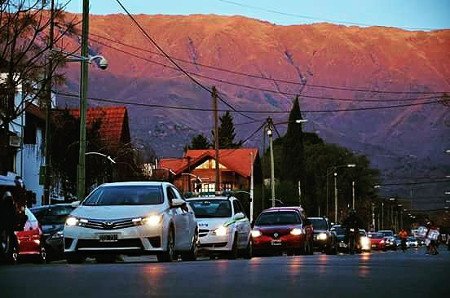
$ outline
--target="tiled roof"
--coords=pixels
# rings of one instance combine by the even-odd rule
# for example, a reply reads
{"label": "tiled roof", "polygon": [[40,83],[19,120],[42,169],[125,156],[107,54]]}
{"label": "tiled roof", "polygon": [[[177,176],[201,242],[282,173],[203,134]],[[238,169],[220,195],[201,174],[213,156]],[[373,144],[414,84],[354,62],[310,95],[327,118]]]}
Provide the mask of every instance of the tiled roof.
{"label": "tiled roof", "polygon": [[[130,141],[130,137],[129,132],[127,111],[126,107],[121,106],[117,107],[105,107],[89,108],[87,111],[87,116],[86,123],[88,127],[94,124],[95,120],[101,120],[100,133],[101,138],[105,141],[112,145],[117,145],[121,143],[126,143]],[[78,118],[80,117],[80,113],[79,109],[70,110],[70,113],[74,116]]]}
{"label": "tiled roof", "polygon": [[[255,148],[240,148],[238,149],[219,149],[219,163],[223,165],[228,169],[234,171],[242,176],[247,177],[251,177],[251,165],[254,161],[259,150]],[[215,149],[208,149],[204,150],[188,150],[182,159],[162,159],[159,166],[173,170],[177,174],[179,174],[187,169],[188,165],[188,159],[191,166],[196,166],[198,163],[206,158],[215,158]],[[253,161],[251,158],[253,152]]]}

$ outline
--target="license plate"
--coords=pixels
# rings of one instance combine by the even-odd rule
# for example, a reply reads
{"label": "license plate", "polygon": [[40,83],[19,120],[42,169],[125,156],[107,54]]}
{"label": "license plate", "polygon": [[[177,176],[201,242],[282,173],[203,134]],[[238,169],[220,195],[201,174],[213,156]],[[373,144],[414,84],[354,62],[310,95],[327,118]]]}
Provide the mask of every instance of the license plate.
{"label": "license plate", "polygon": [[118,234],[102,234],[100,235],[99,236],[99,241],[102,242],[117,242],[118,240]]}
{"label": "license plate", "polygon": [[341,242],[340,244],[339,242],[339,247],[346,247],[347,245],[346,244]]}
{"label": "license plate", "polygon": [[283,244],[282,243],[281,240],[272,240],[271,243],[271,245],[275,246],[279,246]]}

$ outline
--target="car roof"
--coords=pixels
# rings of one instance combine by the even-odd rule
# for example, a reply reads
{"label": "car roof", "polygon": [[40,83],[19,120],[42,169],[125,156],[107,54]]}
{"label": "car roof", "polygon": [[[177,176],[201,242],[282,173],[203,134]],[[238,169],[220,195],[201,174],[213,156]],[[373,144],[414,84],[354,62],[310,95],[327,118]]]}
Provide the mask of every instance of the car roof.
{"label": "car roof", "polygon": [[308,219],[321,220],[327,220],[327,218],[323,217],[307,217]]}
{"label": "car roof", "polygon": [[290,206],[286,207],[273,207],[263,210],[263,212],[269,212],[286,211],[296,211],[301,213],[305,212],[304,211],[302,207],[294,206]]}

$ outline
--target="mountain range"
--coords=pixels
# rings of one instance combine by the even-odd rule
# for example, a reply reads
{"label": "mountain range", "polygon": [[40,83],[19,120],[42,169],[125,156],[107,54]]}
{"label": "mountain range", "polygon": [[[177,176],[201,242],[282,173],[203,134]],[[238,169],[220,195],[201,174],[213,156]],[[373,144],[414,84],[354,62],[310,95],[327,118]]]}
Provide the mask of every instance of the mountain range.
{"label": "mountain range", "polygon": [[[444,93],[450,91],[450,30],[424,31],[407,31],[395,28],[346,26],[323,23],[308,25],[282,26],[238,16],[198,15],[183,16],[141,15],[133,16],[142,30],[126,15],[90,15],[89,47],[92,55],[101,54],[109,60],[109,66],[106,72],[91,66],[89,77],[89,105],[126,105],[129,113],[131,135],[136,144],[151,146],[159,157],[179,157],[194,135],[201,133],[210,138],[213,125],[212,100],[208,89],[215,85],[219,93],[219,114],[230,110],[233,116],[238,139],[246,140],[245,145],[262,147],[262,131],[253,134],[270,115],[277,124],[277,129],[282,135],[293,100],[298,94],[303,117],[308,120],[303,130],[315,132],[327,142],[344,146],[356,153],[368,155],[372,166],[381,170],[385,196],[392,196],[396,192],[411,198],[419,209],[433,208],[440,205],[446,183],[429,183],[443,178],[450,173],[450,155],[444,152],[450,148],[450,117],[448,100],[443,100]],[[65,69],[67,83],[59,89],[65,93],[79,94],[79,65],[68,63]],[[78,106],[76,97],[58,96],[59,106]],[[79,48],[80,37],[72,36],[64,39],[64,46],[73,49]]]}

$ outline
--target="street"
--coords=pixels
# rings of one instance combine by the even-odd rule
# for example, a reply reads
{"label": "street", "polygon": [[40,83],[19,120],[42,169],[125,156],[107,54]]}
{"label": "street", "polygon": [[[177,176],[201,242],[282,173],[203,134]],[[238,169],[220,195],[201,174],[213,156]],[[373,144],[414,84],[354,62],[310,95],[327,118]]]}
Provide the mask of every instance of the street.
{"label": "street", "polygon": [[154,257],[125,257],[123,262],[112,264],[98,264],[89,260],[83,265],[70,265],[62,261],[43,265],[28,263],[23,263],[13,266],[0,266],[0,275],[1,297],[171,297],[286,297],[292,295],[306,297],[403,297],[447,297],[450,289],[448,282],[450,275],[450,252],[441,246],[440,254],[436,256],[425,255],[424,248],[410,249],[405,253],[398,251],[364,253],[357,255],[326,255],[316,253],[312,256],[291,256],[259,257],[248,260],[211,260],[204,258],[191,262],[157,263]]}

